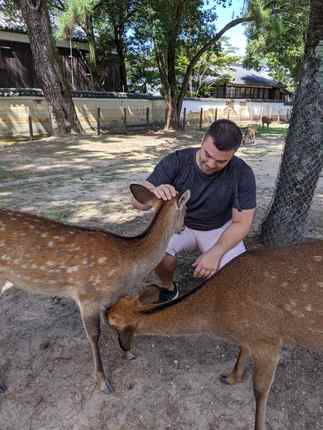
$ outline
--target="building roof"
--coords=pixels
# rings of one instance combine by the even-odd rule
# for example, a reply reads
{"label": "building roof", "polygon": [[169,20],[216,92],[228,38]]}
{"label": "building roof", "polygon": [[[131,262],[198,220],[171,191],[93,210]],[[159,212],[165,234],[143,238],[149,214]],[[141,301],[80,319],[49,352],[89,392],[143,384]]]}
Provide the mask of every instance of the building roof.
{"label": "building roof", "polygon": [[233,65],[229,67],[233,73],[234,77],[232,83],[239,85],[253,86],[270,87],[281,87],[281,84],[277,81],[274,80],[270,77],[264,72],[258,71],[251,69],[249,70],[244,68],[240,65]]}
{"label": "building roof", "polygon": [[283,85],[278,82],[270,77],[266,72],[262,71],[257,71],[252,69],[248,70],[239,64],[235,64],[217,71],[216,76],[206,76],[205,81],[209,84],[216,83],[223,80],[223,78],[228,80],[228,84],[231,84],[239,86],[257,87],[268,88],[277,88],[284,89]]}
{"label": "building roof", "polygon": [[[21,16],[17,14],[17,17],[11,17],[7,16],[3,13],[0,12],[0,31],[12,32],[13,33],[27,34],[27,30],[23,20]],[[73,33],[73,41],[80,42],[88,42],[85,35],[81,28],[77,27]],[[53,27],[54,32],[56,29],[56,25],[52,23],[54,28]]]}

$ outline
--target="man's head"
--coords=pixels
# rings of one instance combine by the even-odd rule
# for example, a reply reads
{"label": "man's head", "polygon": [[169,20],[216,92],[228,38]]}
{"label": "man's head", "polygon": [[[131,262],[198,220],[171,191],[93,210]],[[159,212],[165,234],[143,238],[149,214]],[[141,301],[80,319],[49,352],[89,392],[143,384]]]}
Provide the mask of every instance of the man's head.
{"label": "man's head", "polygon": [[202,140],[202,146],[197,155],[197,161],[200,168],[205,174],[213,174],[225,168],[230,161],[241,144],[242,136],[240,129],[236,124],[229,120],[221,119],[212,123]]}

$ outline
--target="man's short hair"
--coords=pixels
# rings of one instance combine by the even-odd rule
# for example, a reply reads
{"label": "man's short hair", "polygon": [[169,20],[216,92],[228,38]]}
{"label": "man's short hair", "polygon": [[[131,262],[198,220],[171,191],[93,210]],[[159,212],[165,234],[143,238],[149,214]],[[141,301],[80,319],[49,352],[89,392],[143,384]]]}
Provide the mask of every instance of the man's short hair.
{"label": "man's short hair", "polygon": [[242,138],[242,134],[240,128],[233,122],[227,119],[220,119],[213,122],[208,129],[205,134],[203,141],[208,137],[212,137],[213,142],[217,149],[225,151],[234,150],[238,149],[241,143]]}

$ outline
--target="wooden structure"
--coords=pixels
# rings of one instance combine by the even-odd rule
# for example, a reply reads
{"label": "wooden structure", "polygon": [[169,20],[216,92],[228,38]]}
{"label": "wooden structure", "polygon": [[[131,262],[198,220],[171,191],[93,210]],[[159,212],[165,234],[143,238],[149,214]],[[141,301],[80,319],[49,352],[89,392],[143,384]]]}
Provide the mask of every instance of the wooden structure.
{"label": "wooden structure", "polygon": [[[18,21],[14,23],[10,22],[0,15],[0,88],[39,88],[39,86],[33,65],[32,55],[28,36],[23,25]],[[66,76],[74,90],[92,90],[93,86],[87,64],[88,45],[85,39],[81,37],[74,37],[70,40],[61,40],[57,42],[57,48],[63,63]],[[102,82],[102,90],[109,91],[121,91],[118,56],[113,53],[108,53],[99,65],[103,77]]]}
{"label": "wooden structure", "polygon": [[290,94],[280,83],[270,78],[266,74],[253,70],[248,70],[239,65],[230,66],[229,71],[232,75],[232,79],[228,79],[226,83],[218,83],[218,78],[209,77],[207,78],[209,86],[211,85],[210,96],[218,98],[245,99],[270,100],[277,101],[288,101]]}

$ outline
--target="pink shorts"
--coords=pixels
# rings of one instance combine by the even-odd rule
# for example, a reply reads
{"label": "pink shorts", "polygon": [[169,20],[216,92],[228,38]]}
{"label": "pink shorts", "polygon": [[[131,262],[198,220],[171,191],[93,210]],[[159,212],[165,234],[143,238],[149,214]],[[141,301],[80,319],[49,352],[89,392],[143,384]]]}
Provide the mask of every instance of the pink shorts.
{"label": "pink shorts", "polygon": [[[175,257],[180,251],[192,251],[198,249],[202,253],[207,251],[216,244],[223,232],[232,223],[230,221],[220,228],[206,231],[194,230],[186,226],[182,233],[173,235],[169,242],[166,253]],[[233,259],[247,250],[242,240],[230,250],[225,253],[221,260],[219,268],[221,268]]]}

